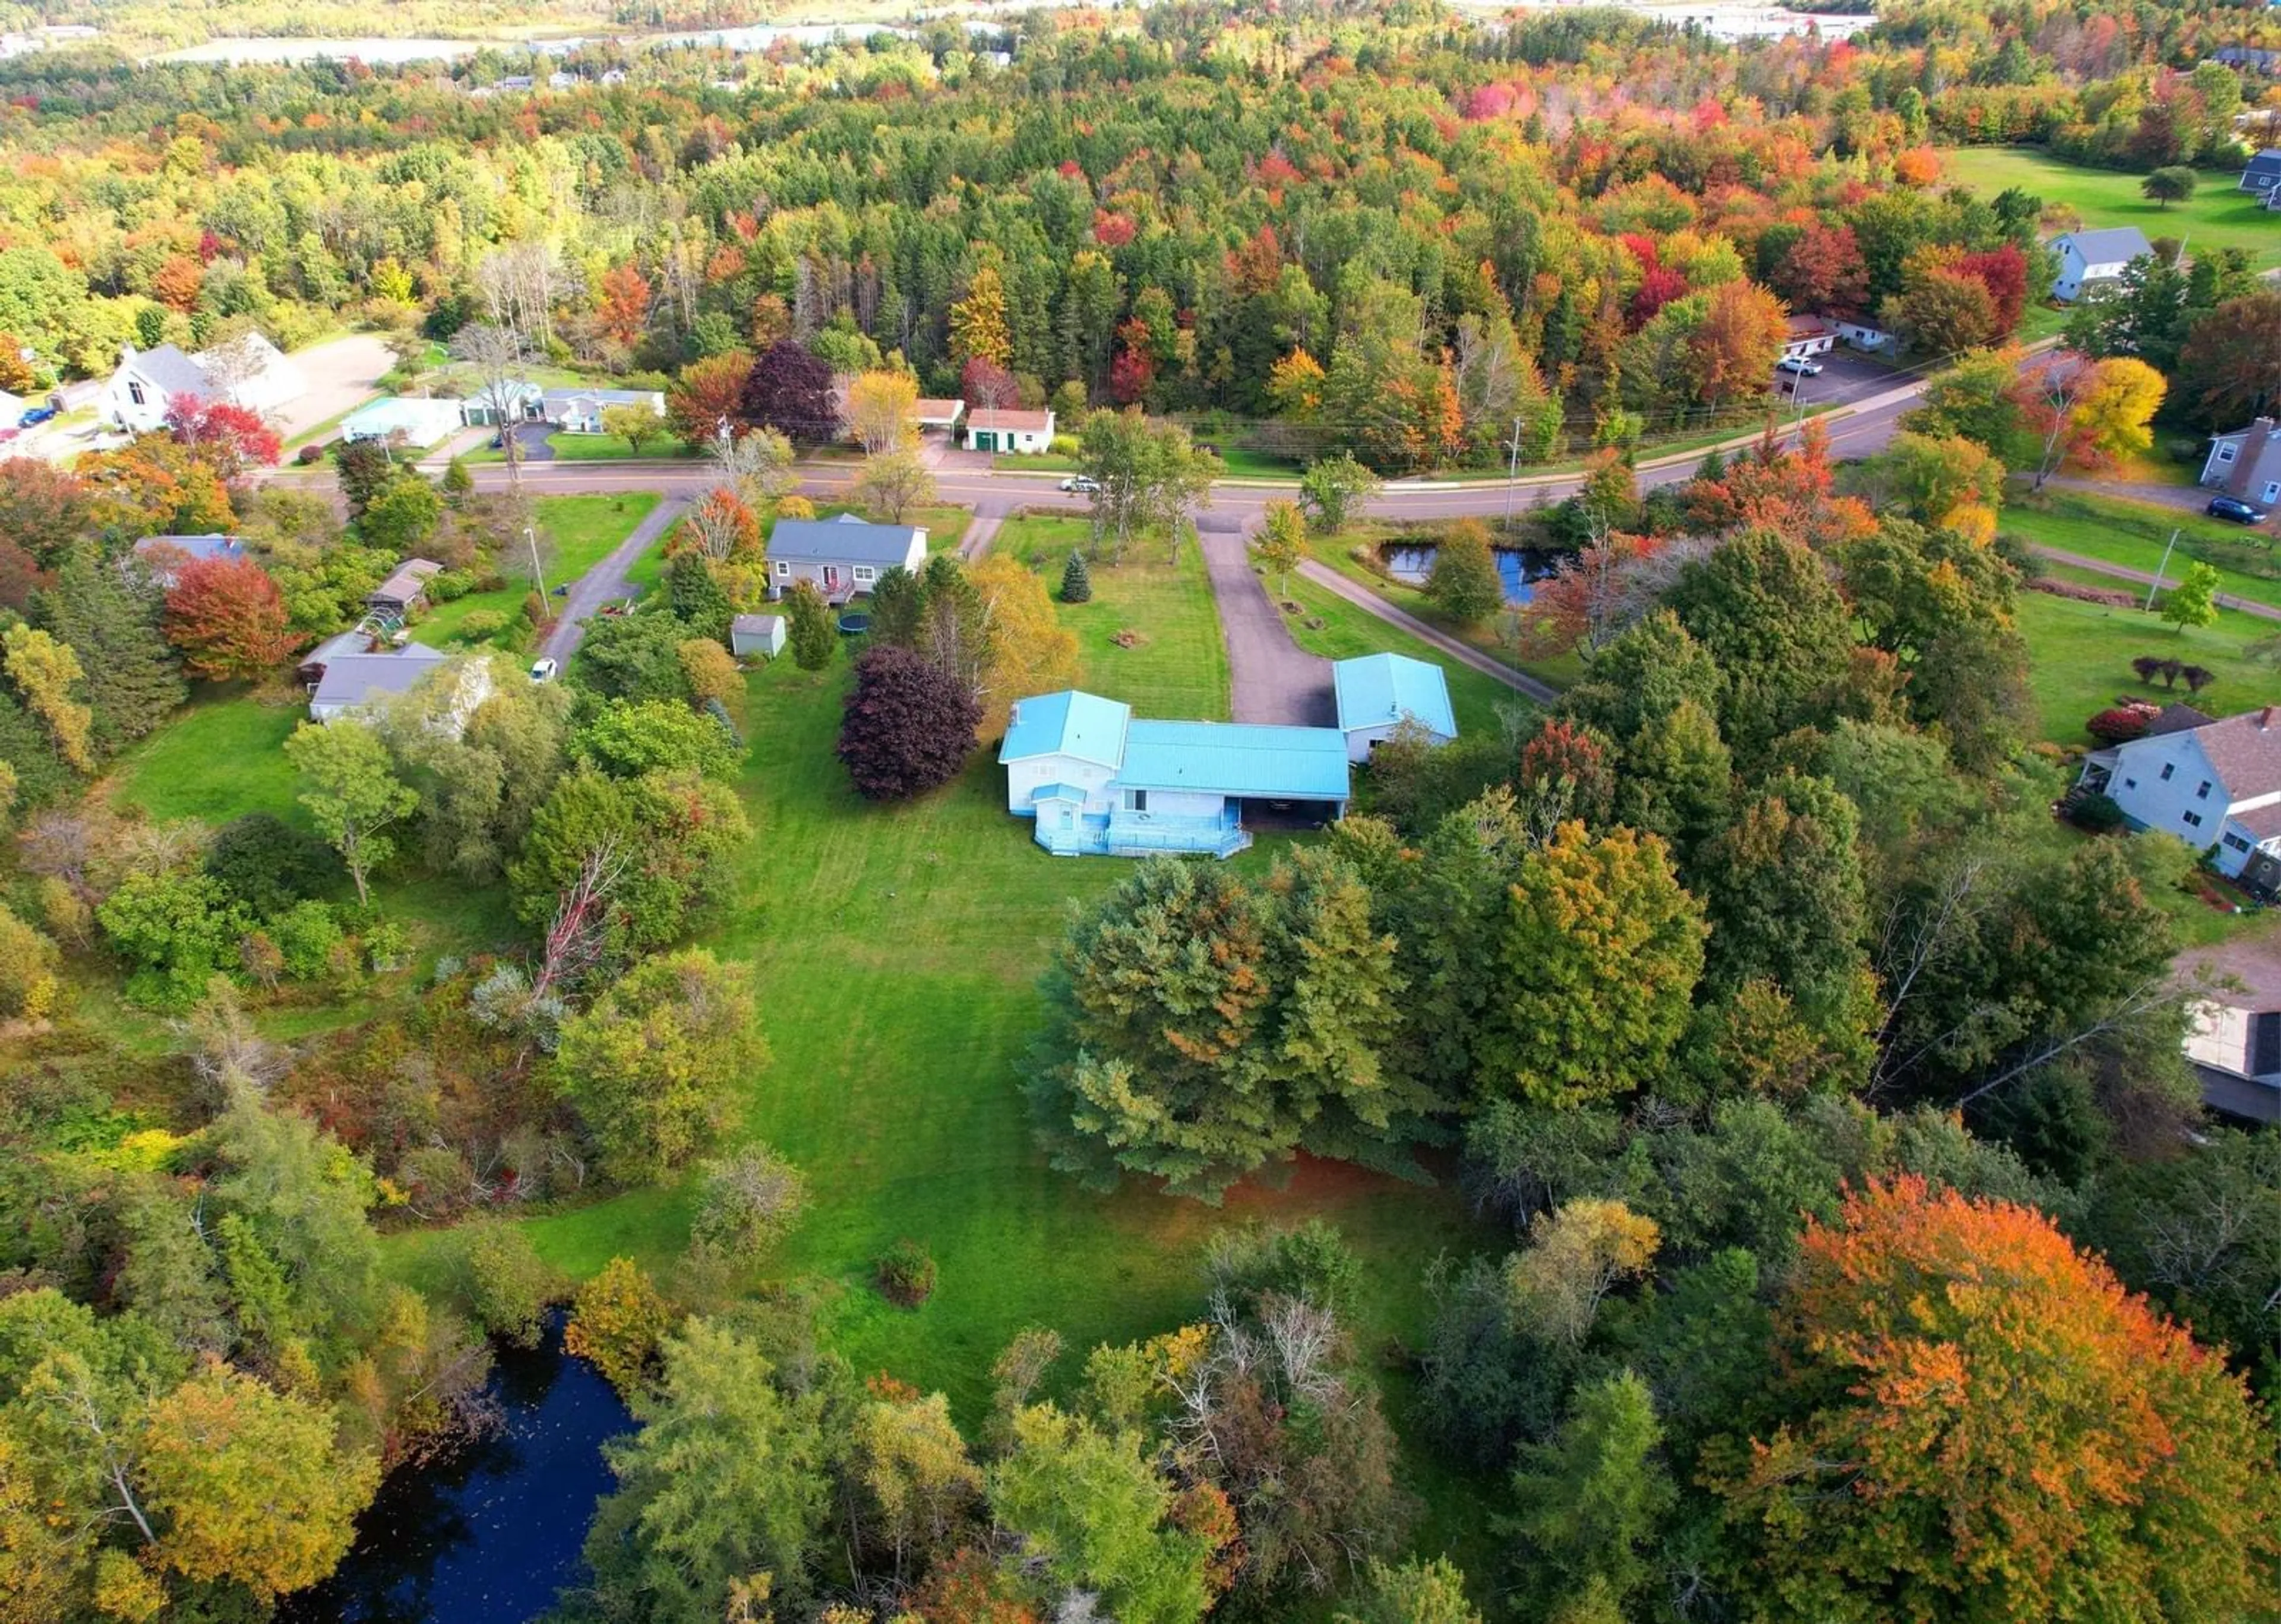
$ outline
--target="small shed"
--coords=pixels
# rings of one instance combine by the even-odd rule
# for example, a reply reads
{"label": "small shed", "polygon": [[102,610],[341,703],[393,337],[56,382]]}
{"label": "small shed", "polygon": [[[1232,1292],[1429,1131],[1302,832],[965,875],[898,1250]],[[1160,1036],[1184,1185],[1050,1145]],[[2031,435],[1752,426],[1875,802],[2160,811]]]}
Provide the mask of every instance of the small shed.
{"label": "small shed", "polygon": [[438,562],[416,558],[406,561],[385,580],[367,597],[367,607],[402,615],[424,599],[426,583],[444,568]]}
{"label": "small shed", "polygon": [[461,427],[461,407],[456,400],[384,396],[356,409],[341,421],[341,437],[351,442],[400,440],[405,445],[425,448],[444,439]]}
{"label": "small shed", "polygon": [[1383,653],[1335,661],[1333,668],[1339,729],[1344,734],[1348,760],[1357,762],[1366,761],[1375,746],[1407,722],[1423,729],[1436,745],[1454,740],[1458,731],[1443,670],[1436,665],[1398,654]]}
{"label": "small shed", "polygon": [[746,614],[735,616],[731,624],[731,651],[738,657],[758,654],[772,659],[781,653],[786,642],[786,620],[778,615]]}

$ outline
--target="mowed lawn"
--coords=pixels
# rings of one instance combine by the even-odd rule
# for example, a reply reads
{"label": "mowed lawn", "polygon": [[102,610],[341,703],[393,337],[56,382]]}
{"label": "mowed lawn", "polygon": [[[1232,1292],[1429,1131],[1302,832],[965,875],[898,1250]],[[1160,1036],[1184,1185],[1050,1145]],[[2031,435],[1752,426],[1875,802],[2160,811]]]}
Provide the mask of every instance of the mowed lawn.
{"label": "mowed lawn", "polygon": [[[2281,625],[2224,610],[2215,625],[2182,631],[2144,610],[2064,599],[2044,592],[2023,591],[2018,595],[2017,624],[2029,646],[2030,687],[2038,714],[2038,736],[2061,745],[2084,746],[2092,742],[2083,725],[2088,717],[2126,696],[2158,703],[2188,700],[2215,715],[2281,701],[2281,666],[2244,652],[2280,634]],[[2215,672],[2217,678],[2195,699],[2183,682],[2175,688],[2139,683],[2130,662],[2140,655],[2177,659]],[[2053,571],[2057,576],[2110,586],[2121,584],[2081,572]]]}
{"label": "mowed lawn", "polygon": [[[599,562],[653,509],[661,499],[653,492],[540,497],[532,503],[549,588],[574,582]],[[411,629],[415,640],[444,648],[459,640],[459,629],[469,615],[480,609],[499,611],[513,621],[531,587],[528,553],[512,548],[497,562],[508,584],[496,591],[472,593],[435,607]]]}
{"label": "mowed lawn", "polygon": [[[1048,857],[1005,809],[1002,775],[986,747],[955,785],[909,806],[874,807],[854,795],[831,754],[848,668],[809,675],[780,660],[751,677],[743,790],[757,831],[737,882],[699,940],[754,967],[772,1064],[735,1082],[740,1132],[776,1145],[808,1172],[815,1205],[774,1272],[814,1273],[831,1282],[830,1342],[867,1374],[878,1369],[951,1394],[965,1420],[979,1417],[992,1361],[1013,1333],[1032,1324],[1059,1329],[1073,1351],[1064,1381],[1094,1342],[1152,1334],[1198,1312],[1198,1250],[1212,1227],[1256,1216],[1286,1222],[1320,1213],[1338,1222],[1373,1268],[1365,1347],[1391,1334],[1415,1339],[1426,1324],[1421,1272],[1436,1251],[1480,1244],[1456,1191],[1309,1164],[1282,1189],[1243,1188],[1218,1210],[1133,1187],[1104,1197],[1052,1171],[1034,1146],[1017,1074],[1042,1018],[1037,985],[1072,903],[1095,900],[1132,871],[1125,862]],[[543,1251],[580,1275],[622,1251],[661,1266],[685,1241],[686,1198],[682,1192],[647,1190],[531,1224]],[[927,1244],[941,1267],[936,1296],[916,1312],[891,1309],[870,1284],[873,1260],[905,1235]],[[1267,839],[1241,861],[1264,870],[1283,842]],[[1147,688],[1125,687],[1134,702],[1163,711]]]}
{"label": "mowed lawn", "polygon": [[1123,564],[1094,563],[1091,568],[1092,599],[1087,604],[1066,605],[1057,602],[1068,554],[1086,548],[1090,526],[1084,519],[1026,517],[1004,522],[992,551],[1017,558],[1041,574],[1062,621],[1077,632],[1080,647],[1080,684],[1090,691],[1133,705],[1142,715],[1164,719],[1225,720],[1231,715],[1230,679],[1225,646],[1200,552],[1193,543],[1184,546],[1177,562],[1166,562],[1161,544],[1134,542]]}
{"label": "mowed lawn", "polygon": [[[2281,561],[2274,559],[2270,532],[2226,524],[2196,514],[2120,499],[2050,488],[2040,497],[2015,491],[2007,497],[2000,527],[2043,546],[2153,574],[2160,568],[2166,582],[2177,582],[2187,563],[2204,561],[2218,570],[2220,592],[2281,608]],[[2175,550],[2169,547],[2173,530],[2178,537]]]}
{"label": "mowed lawn", "polygon": [[2194,197],[2165,209],[2141,195],[2144,174],[2084,167],[2058,160],[2039,149],[2028,147],[1970,147],[1945,150],[1941,154],[1945,177],[1990,197],[2015,186],[2045,201],[2068,205],[2078,212],[2086,228],[2137,225],[2149,236],[2186,237],[2190,251],[2233,246],[2248,250],[2259,269],[2281,264],[2281,215],[2262,212],[2254,196],[2237,190],[2238,171],[2203,171]]}
{"label": "mowed lawn", "polygon": [[1272,600],[1297,603],[1300,614],[1284,613],[1285,623],[1298,647],[1334,661],[1380,653],[1396,653],[1437,666],[1443,671],[1461,737],[1500,731],[1505,712],[1534,710],[1534,703],[1504,684],[1458,661],[1400,628],[1388,624],[1335,593],[1295,573],[1287,582],[1267,581]]}

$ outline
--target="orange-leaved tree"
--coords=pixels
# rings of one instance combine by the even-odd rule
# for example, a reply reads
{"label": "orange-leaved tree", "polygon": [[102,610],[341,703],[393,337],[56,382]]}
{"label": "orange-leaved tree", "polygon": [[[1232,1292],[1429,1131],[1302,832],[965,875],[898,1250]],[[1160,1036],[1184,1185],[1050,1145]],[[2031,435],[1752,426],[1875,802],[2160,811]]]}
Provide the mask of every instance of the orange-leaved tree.
{"label": "orange-leaved tree", "polygon": [[176,570],[166,598],[164,629],[168,641],[182,651],[190,669],[197,676],[216,680],[259,677],[290,653],[296,643],[280,593],[270,576],[250,559],[208,558],[189,560]]}
{"label": "orange-leaved tree", "polygon": [[2281,1529],[2272,1442],[2240,1380],[2031,1208],[1933,1189],[1907,1176],[1849,1196],[1835,1226],[1809,1223],[1786,1295],[1774,1393],[1782,1424],[1713,1466],[1712,1481],[1757,1547],[1757,1570],[1744,1578],[1760,1618],[1844,1624],[1891,1620],[2234,1619],[2269,1615],[2281,1602],[2274,1576]]}

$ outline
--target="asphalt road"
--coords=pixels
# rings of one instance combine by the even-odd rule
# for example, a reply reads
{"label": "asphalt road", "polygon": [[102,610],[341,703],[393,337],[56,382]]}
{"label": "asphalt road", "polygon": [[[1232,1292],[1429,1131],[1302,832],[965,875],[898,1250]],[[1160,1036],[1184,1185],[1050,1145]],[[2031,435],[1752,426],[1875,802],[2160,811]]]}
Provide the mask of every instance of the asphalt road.
{"label": "asphalt road", "polygon": [[[1291,495],[1289,484],[1221,482],[1197,522],[1230,660],[1234,716],[1238,721],[1311,723],[1326,721],[1333,706],[1328,662],[1297,650],[1249,558],[1248,540],[1270,501]],[[715,483],[708,467],[684,461],[553,461],[527,464],[522,470],[522,489],[531,495],[657,491],[668,498],[631,537],[576,586],[545,652],[566,661],[583,634],[583,622],[606,601],[626,593],[625,569],[685,505]],[[1398,522],[1502,514],[1527,504],[1561,499],[1581,487],[1580,475],[1538,475],[1513,482],[1396,482],[1387,486],[1365,510],[1370,516]],[[1059,476],[947,466],[937,473],[938,500],[970,508],[975,515],[961,553],[970,559],[985,552],[1004,519],[1025,509],[1088,512],[1087,499],[1059,491]],[[1884,447],[1921,391],[1922,383],[1849,360],[1824,373],[1851,403],[1820,418],[1837,458],[1863,457]],[[1419,623],[1371,594],[1345,592],[1368,610],[1538,699],[1550,697],[1537,683]],[[1705,454],[1701,449],[1643,462],[1636,471],[1639,486],[1648,490],[1689,479]],[[815,499],[844,494],[857,473],[854,464],[832,463],[804,466],[801,491]],[[478,489],[505,488],[508,471],[498,464],[470,468]],[[1808,380],[1807,406],[1816,405],[1815,379]],[[1727,444],[1746,446],[1759,437],[1745,434]]]}

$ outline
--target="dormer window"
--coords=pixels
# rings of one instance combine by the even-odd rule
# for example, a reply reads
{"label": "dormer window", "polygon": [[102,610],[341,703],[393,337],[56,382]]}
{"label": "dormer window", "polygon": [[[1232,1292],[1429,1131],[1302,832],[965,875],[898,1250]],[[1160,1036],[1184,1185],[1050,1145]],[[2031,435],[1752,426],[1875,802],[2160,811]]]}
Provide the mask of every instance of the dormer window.
{"label": "dormer window", "polygon": [[128,385],[128,393],[132,403],[139,406],[147,404],[145,392],[140,381],[129,378]]}

